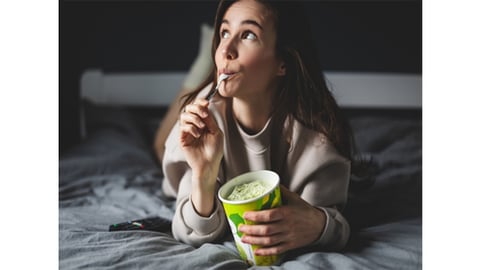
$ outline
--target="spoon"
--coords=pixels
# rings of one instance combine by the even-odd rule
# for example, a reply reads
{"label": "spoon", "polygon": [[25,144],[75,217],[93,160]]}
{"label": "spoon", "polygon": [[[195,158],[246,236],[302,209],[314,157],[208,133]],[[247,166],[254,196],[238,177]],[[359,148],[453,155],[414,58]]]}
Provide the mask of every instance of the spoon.
{"label": "spoon", "polygon": [[210,100],[218,91],[220,85],[222,81],[228,79],[231,75],[226,74],[222,73],[219,77],[217,81],[217,84],[213,92],[209,94],[206,98],[206,100]]}

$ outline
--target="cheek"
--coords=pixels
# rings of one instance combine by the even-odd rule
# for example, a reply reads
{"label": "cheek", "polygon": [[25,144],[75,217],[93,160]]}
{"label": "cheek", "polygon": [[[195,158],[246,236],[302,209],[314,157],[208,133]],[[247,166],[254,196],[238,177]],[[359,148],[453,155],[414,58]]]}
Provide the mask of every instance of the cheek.
{"label": "cheek", "polygon": [[265,56],[267,55],[260,53],[258,54],[253,54],[248,56],[243,59],[244,60],[243,62],[244,66],[249,67],[250,70],[254,70],[256,72],[261,71],[265,71],[265,67],[269,67],[272,63],[269,56]]}
{"label": "cheek", "polygon": [[258,55],[253,56],[250,58],[245,60],[245,65],[248,65],[250,72],[259,75],[261,74],[262,77],[266,77],[265,76],[269,77],[276,63],[276,61],[273,55],[258,54]]}

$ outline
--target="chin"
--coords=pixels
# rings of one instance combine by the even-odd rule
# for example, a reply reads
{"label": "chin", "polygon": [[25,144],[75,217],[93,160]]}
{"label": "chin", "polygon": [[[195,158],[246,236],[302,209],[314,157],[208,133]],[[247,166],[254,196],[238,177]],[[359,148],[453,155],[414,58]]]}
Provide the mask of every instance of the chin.
{"label": "chin", "polygon": [[223,98],[232,98],[233,96],[228,94],[220,93],[219,91],[219,96],[221,96]]}
{"label": "chin", "polygon": [[233,97],[233,92],[231,91],[227,91],[223,88],[220,88],[218,92],[221,96],[226,98],[231,97]]}

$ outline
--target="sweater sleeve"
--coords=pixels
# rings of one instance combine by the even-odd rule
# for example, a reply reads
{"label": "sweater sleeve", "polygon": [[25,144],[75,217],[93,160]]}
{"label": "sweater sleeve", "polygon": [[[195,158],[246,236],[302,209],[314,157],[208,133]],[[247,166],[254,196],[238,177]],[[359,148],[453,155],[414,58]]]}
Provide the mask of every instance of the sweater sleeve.
{"label": "sweater sleeve", "polygon": [[182,150],[178,144],[179,132],[178,124],[176,124],[169,136],[166,142],[166,149],[162,165],[165,176],[162,185],[164,193],[168,196],[176,198],[176,209],[172,223],[172,231],[175,239],[194,246],[199,246],[204,243],[215,241],[224,234],[226,227],[226,222],[222,205],[216,197],[215,202],[214,212],[208,217],[204,217],[198,214],[193,205],[191,199],[191,170],[184,157]]}
{"label": "sweater sleeve", "polygon": [[[326,223],[323,232],[313,244],[327,250],[340,250],[345,247],[350,235],[350,227],[347,220],[343,216],[340,211],[346,203],[350,168],[348,163],[343,163],[337,162],[319,170],[313,179],[305,187],[302,196],[307,200],[312,201],[313,205],[324,212],[326,216]],[[313,190],[317,190],[316,198],[312,198]],[[320,189],[320,185],[325,187]],[[325,184],[321,185],[322,181]]]}
{"label": "sweater sleeve", "polygon": [[291,151],[289,160],[290,180],[290,189],[298,194],[311,205],[326,213],[326,223],[324,229],[319,238],[314,241],[313,245],[317,245],[324,250],[339,250],[345,247],[350,235],[350,227],[347,220],[343,216],[340,211],[346,203],[348,192],[348,185],[350,177],[350,161],[338,154],[336,150],[333,146],[323,134],[313,134],[310,131],[297,134],[293,151]]}

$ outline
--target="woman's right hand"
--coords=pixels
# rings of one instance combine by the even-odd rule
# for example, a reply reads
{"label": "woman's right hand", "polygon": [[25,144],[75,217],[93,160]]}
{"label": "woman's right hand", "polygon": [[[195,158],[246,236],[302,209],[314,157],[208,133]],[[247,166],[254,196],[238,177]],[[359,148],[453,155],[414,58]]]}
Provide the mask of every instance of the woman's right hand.
{"label": "woman's right hand", "polygon": [[214,191],[220,163],[223,156],[223,133],[219,128],[213,116],[208,109],[209,102],[205,99],[199,98],[192,103],[186,106],[184,111],[180,114],[180,144],[185,154],[187,162],[192,170],[193,181],[199,180],[198,187],[203,190]]}

